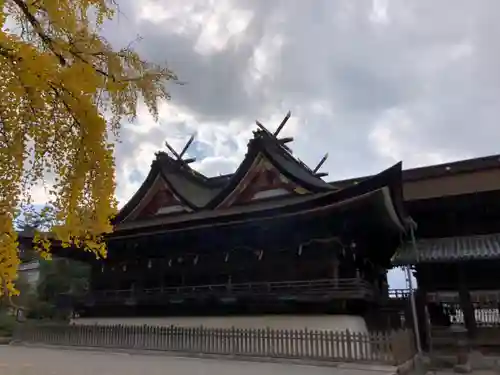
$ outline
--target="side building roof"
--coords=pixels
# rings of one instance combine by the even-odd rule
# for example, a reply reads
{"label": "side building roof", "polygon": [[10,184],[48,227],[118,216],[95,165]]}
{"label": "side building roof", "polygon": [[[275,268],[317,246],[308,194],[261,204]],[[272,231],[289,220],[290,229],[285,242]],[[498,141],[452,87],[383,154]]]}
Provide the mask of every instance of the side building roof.
{"label": "side building roof", "polygon": [[[499,168],[500,164],[500,154],[457,161],[448,163],[444,163],[421,167],[408,169],[403,170],[402,176],[403,182],[408,182],[441,177],[446,176]],[[362,176],[331,182],[332,185],[339,187],[344,187],[349,186],[370,177],[371,176]]]}
{"label": "side building roof", "polygon": [[428,263],[443,263],[466,262],[472,260],[496,260],[500,259],[500,233],[491,234],[464,236],[437,238],[426,238],[417,240],[414,245],[411,243],[404,243],[396,252],[392,260],[393,266],[401,266]]}

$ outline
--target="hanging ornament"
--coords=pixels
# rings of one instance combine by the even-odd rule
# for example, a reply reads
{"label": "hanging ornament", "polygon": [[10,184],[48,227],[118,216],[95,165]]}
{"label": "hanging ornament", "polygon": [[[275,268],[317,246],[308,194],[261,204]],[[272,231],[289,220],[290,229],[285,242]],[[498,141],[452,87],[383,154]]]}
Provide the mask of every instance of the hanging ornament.
{"label": "hanging ornament", "polygon": [[152,262],[150,258],[148,261],[147,267],[149,268],[147,269],[150,269],[152,268]]}

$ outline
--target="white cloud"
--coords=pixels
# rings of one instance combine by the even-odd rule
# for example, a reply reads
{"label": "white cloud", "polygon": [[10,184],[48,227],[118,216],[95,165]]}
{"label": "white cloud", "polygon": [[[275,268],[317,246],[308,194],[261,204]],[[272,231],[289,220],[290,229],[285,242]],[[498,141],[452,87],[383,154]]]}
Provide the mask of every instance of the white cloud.
{"label": "white cloud", "polygon": [[[369,139],[378,154],[394,163],[401,160],[413,167],[443,163],[458,158],[432,150],[426,150],[424,145],[420,145],[415,142],[415,136],[418,131],[418,125],[413,123],[405,111],[398,109],[389,109],[381,115],[379,119],[375,121],[375,125],[369,135]],[[461,157],[465,158],[466,154]]]}
{"label": "white cloud", "polygon": [[371,21],[377,23],[381,24],[385,24],[389,22],[388,11],[388,0],[373,0],[372,3],[372,11],[369,17]]}

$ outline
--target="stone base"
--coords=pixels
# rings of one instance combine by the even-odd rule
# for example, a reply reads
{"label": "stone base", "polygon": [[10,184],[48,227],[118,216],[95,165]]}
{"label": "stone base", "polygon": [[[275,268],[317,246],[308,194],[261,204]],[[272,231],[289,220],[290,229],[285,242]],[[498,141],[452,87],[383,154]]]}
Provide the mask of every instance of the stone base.
{"label": "stone base", "polygon": [[[324,315],[272,315],[250,316],[217,316],[175,317],[161,317],[156,318],[148,317],[124,318],[80,318],[73,321],[74,324],[83,325],[141,325],[158,326],[197,327],[228,329],[232,328],[241,329],[265,329],[267,328],[275,330],[307,330],[312,331],[317,330],[342,331],[348,330],[353,333],[369,334],[364,317],[351,315]],[[340,348],[342,354],[347,349],[352,353],[358,353],[361,357],[360,343],[352,342],[350,350],[344,347]],[[370,353],[366,353],[363,355],[370,355]]]}
{"label": "stone base", "polygon": [[482,353],[476,350],[474,350],[469,353],[469,361],[473,369],[487,369],[491,367],[491,365],[487,363]]}
{"label": "stone base", "polygon": [[365,321],[363,317],[354,315],[328,315],[272,315],[250,316],[212,316],[202,317],[198,316],[194,317],[145,317],[123,318],[80,318],[72,320],[73,324],[92,325],[96,324],[103,325],[141,325],[164,326],[196,327],[203,326],[209,328],[232,328],[251,329],[266,328],[291,330],[289,329],[299,330],[303,329],[316,330],[349,331],[353,332],[368,333],[368,329]]}
{"label": "stone base", "polygon": [[469,373],[473,370],[472,369],[470,362],[468,362],[464,364],[458,364],[454,366],[454,372],[463,374],[464,373]]}

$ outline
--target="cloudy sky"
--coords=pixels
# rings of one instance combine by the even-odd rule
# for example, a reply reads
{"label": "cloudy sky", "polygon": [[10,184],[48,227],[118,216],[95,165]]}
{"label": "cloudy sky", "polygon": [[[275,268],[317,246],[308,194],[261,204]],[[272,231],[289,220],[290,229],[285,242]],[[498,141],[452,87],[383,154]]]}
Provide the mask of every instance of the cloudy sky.
{"label": "cloudy sky", "polygon": [[256,118],[273,130],[289,109],[293,115],[283,133],[295,137],[293,152],[308,165],[315,165],[327,151],[331,155],[323,168],[332,180],[374,173],[402,159],[407,168],[477,156],[498,153],[500,106],[500,32],[500,2],[496,0],[404,0],[241,0],[119,0],[121,14],[104,28],[105,36],[118,47],[126,45],[141,35],[142,41],[135,46],[146,58],[156,62],[166,62],[186,84],[170,86],[172,100],[162,107],[160,123],[156,123],[143,111],[136,123],[125,125],[117,155],[118,198],[122,204],[135,192],[147,173],[155,151],[162,149],[165,139],[178,148],[195,132],[196,142],[189,152],[198,158],[197,169],[209,175],[232,172],[242,159]]}
{"label": "cloudy sky", "polygon": [[296,155],[311,166],[327,151],[331,156],[323,168],[332,180],[376,172],[402,159],[406,168],[500,152],[498,146],[500,103],[500,24],[497,19],[500,9],[498,0],[401,1],[367,0],[242,0],[119,0],[120,14],[115,21],[106,25],[104,33],[117,47],[128,44],[139,35],[143,38],[135,47],[147,58],[156,62],[166,62],[186,85],[171,85],[172,100],[163,106],[160,123],[155,123],[144,111],[135,124],[126,124],[117,154],[118,174],[118,197],[122,204],[130,197],[146,175],[155,151],[163,148],[164,139],[180,149],[192,133],[196,133],[196,143],[191,149],[191,156],[198,156],[197,168],[208,175],[232,172],[242,159],[256,118],[273,130],[288,110],[292,110],[292,117],[284,132],[295,137],[293,148]]}

